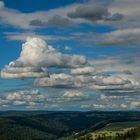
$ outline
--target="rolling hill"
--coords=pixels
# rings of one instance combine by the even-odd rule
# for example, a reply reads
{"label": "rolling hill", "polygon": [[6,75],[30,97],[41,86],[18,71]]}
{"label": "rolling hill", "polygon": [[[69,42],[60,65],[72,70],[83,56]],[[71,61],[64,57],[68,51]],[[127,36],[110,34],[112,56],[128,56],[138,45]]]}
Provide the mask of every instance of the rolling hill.
{"label": "rolling hill", "polygon": [[123,126],[127,127],[128,123],[125,122],[129,122],[131,126],[135,125],[140,123],[140,112],[106,112],[94,111],[84,112],[62,111],[58,112],[44,111],[6,111],[4,112],[0,112],[0,140],[56,140],[60,139],[67,140],[65,139],[72,140],[76,136],[77,138],[91,133],[92,132],[96,132],[97,130],[104,131],[104,129],[113,129],[118,125],[122,125],[118,123],[123,123]]}

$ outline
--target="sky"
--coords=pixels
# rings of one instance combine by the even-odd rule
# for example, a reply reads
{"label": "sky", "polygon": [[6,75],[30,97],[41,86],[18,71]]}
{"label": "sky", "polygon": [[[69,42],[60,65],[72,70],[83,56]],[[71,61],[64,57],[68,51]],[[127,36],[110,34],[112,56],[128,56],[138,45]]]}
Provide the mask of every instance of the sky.
{"label": "sky", "polygon": [[0,0],[0,110],[71,110],[75,111],[100,110],[104,111],[113,110],[140,110],[140,46],[140,17],[139,0],[55,0]]}

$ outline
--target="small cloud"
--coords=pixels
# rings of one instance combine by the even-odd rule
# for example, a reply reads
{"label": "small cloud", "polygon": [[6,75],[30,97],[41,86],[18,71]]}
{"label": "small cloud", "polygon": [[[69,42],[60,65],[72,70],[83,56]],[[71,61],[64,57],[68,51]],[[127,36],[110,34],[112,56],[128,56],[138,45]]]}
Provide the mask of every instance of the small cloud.
{"label": "small cloud", "polygon": [[71,74],[80,75],[87,75],[91,74],[92,75],[96,75],[97,73],[96,69],[94,67],[90,66],[84,66],[86,67],[79,68],[71,69]]}
{"label": "small cloud", "polygon": [[100,96],[101,100],[108,100],[106,101],[112,100],[121,99],[125,97],[125,96],[112,95],[102,95]]}
{"label": "small cloud", "polygon": [[133,108],[140,107],[140,101],[132,101],[130,105],[132,109]]}
{"label": "small cloud", "polygon": [[121,104],[120,107],[123,108],[127,108],[129,107],[125,104]]}
{"label": "small cloud", "polygon": [[69,90],[71,91],[66,91],[63,96],[65,98],[82,98],[87,96],[87,95],[75,90]]}
{"label": "small cloud", "polygon": [[64,50],[68,51],[72,49],[71,47],[67,46],[66,47],[65,45]]}
{"label": "small cloud", "polygon": [[133,75],[133,73],[129,70],[124,70],[123,73],[129,75]]}

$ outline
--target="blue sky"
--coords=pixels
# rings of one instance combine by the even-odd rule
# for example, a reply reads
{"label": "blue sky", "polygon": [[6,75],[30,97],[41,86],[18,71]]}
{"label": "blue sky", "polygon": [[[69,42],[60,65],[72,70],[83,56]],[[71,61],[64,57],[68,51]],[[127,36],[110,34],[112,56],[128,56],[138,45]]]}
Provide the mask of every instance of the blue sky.
{"label": "blue sky", "polygon": [[136,0],[132,1],[118,0],[62,0],[15,0],[14,2],[10,0],[0,0],[0,67],[1,71],[0,84],[0,110],[7,110],[15,109],[20,110],[31,110],[35,109],[54,110],[139,110],[140,104],[139,94],[140,70],[139,54],[140,50],[139,46],[140,42],[139,10],[140,2]]}

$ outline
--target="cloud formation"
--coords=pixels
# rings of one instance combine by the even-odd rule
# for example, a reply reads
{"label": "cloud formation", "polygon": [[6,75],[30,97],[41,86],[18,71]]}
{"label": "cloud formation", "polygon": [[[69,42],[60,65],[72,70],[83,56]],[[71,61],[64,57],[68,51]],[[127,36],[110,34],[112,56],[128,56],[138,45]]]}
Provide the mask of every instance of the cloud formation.
{"label": "cloud formation", "polygon": [[[22,50],[20,56],[16,62],[15,61],[15,66],[17,62],[17,65],[32,66],[50,67],[77,67],[83,65],[87,64],[85,63],[87,62],[85,57],[84,56],[76,55],[72,55],[62,54],[62,53],[57,51],[56,49],[51,46],[46,44],[46,43],[43,39],[37,38],[28,38],[26,42],[22,46]],[[21,64],[18,64],[19,63]]]}
{"label": "cloud formation", "polygon": [[90,88],[101,92],[108,93],[116,93],[114,94],[121,93],[136,93],[137,91],[138,88],[139,90],[139,83],[134,80],[128,78],[128,79],[124,77],[114,76],[94,76],[93,78],[96,82],[96,83],[88,87]]}
{"label": "cloud formation", "polygon": [[49,87],[64,88],[70,88],[74,87],[73,77],[71,75],[63,73],[59,73],[61,74],[51,74],[50,77],[46,77],[40,78],[35,80],[34,85],[39,86],[45,87]]}
{"label": "cloud formation", "polygon": [[53,74],[49,76],[51,77],[45,77],[36,79],[34,83],[37,86],[46,87],[65,88],[71,89],[75,88],[82,89],[91,90],[106,93],[110,93],[114,94],[121,93],[135,93],[138,91],[139,87],[139,83],[134,80],[128,78],[128,79],[124,77],[114,76],[108,75],[104,75],[101,73],[96,74],[92,73],[92,75],[84,75],[86,74],[81,75],[77,75],[67,74],[62,73],[60,74]]}
{"label": "cloud formation", "polygon": [[15,108],[13,107],[20,108],[21,106],[22,110],[24,108],[33,109],[42,108],[40,109],[45,109],[49,107],[50,108],[56,108],[60,106],[58,105],[62,105],[66,103],[74,103],[79,102],[79,103],[86,100],[89,100],[88,95],[85,94],[77,90],[72,90],[64,91],[61,95],[57,96],[53,96],[49,95],[52,93],[47,94],[47,95],[42,93],[38,90],[22,90],[18,91],[2,93],[0,95],[0,101],[1,108],[9,108],[7,107]]}
{"label": "cloud formation", "polygon": [[80,4],[69,5],[71,6],[62,7],[54,9],[53,9],[46,11],[38,11],[30,13],[25,13],[18,11],[20,10],[13,9],[6,7],[3,1],[0,1],[0,18],[1,22],[5,24],[12,25],[12,26],[24,29],[34,28],[41,27],[56,26],[60,26],[60,27],[64,26],[69,25],[73,22],[69,19],[67,18],[66,13],[74,9]]}
{"label": "cloud formation", "polygon": [[20,90],[22,91],[17,91],[8,93],[2,94],[0,96],[1,103],[0,103],[3,107],[14,106],[24,106],[26,108],[33,108],[40,104],[45,104],[47,99],[47,96],[42,94],[37,90],[22,90],[24,91]]}
{"label": "cloud formation", "polygon": [[55,26],[58,27],[56,26],[60,27],[63,27],[68,26],[73,24],[73,22],[68,19],[69,18],[58,16],[60,15],[56,15],[50,19],[46,22],[44,22],[40,20],[37,19],[30,21],[30,25],[33,26],[40,27]]}
{"label": "cloud formation", "polygon": [[140,28],[130,28],[126,29],[123,29],[110,32],[109,33],[103,34],[101,43],[99,44],[106,45],[125,45],[127,46],[140,44],[139,37],[140,39]]}
{"label": "cloud formation", "polygon": [[140,105],[139,94],[127,94],[129,93],[121,94],[123,93],[116,95],[118,94],[111,95],[113,94],[101,94],[97,93],[93,94],[89,93],[89,94],[83,90],[78,90],[70,89],[62,91],[62,90],[55,94],[52,94],[52,91],[45,93],[41,93],[40,91],[36,90],[21,90],[5,92],[0,94],[0,105],[1,109],[16,109],[22,109],[40,109],[44,110],[48,109],[49,110],[60,109],[67,110],[71,107],[75,107],[76,110],[91,110],[95,109],[102,110],[112,110],[129,109],[127,110],[139,108]]}
{"label": "cloud formation", "polygon": [[105,22],[108,21],[115,21],[113,22],[119,21],[123,19],[123,14],[116,12],[112,14],[112,13],[109,8],[101,3],[90,3],[88,2],[83,4],[81,3],[77,3],[73,4],[63,7],[61,7],[45,11],[38,11],[30,13],[25,13],[18,10],[9,8],[5,6],[4,2],[1,1],[0,4],[0,18],[2,22],[2,23],[14,26],[20,28],[25,29],[43,27],[48,27],[52,26],[61,27],[70,26],[76,24],[84,23],[88,23],[87,20],[92,22],[99,21],[101,20]]}
{"label": "cloud formation", "polygon": [[39,38],[32,38],[28,37],[26,42],[22,45],[22,50],[18,59],[14,61],[9,63],[9,65],[5,66],[5,67],[1,72],[1,77],[6,78],[10,78],[15,77],[13,78],[24,77],[40,77],[44,76],[48,74],[47,68],[50,67],[61,67],[59,68],[65,67],[63,68],[72,67],[79,67],[86,64],[87,62],[86,58],[85,56],[75,55],[71,55],[63,54],[51,46],[46,43],[43,39]]}
{"label": "cloud formation", "polygon": [[[62,50],[72,50],[67,52],[72,53],[76,49],[83,46],[92,46],[96,47],[100,45],[105,45],[106,47],[114,45],[121,47],[126,46],[139,47],[140,28],[139,23],[140,2],[137,0],[116,0],[104,2],[96,2],[92,0],[84,3],[74,4],[44,11],[38,11],[30,13],[25,13],[15,9],[9,8],[0,0],[0,24],[9,27],[8,25],[18,28],[27,29],[39,29],[33,31],[40,32],[48,32],[48,30],[42,30],[41,27],[46,28],[50,30],[52,25],[55,30],[51,30],[51,35],[37,35],[31,32],[23,32],[26,30],[22,30],[22,33],[14,32],[5,32],[4,34],[8,40],[26,40],[26,41],[22,46],[22,50],[18,59],[11,62],[2,69],[1,74],[1,78],[18,78],[35,77],[34,86],[41,87],[48,90],[63,91],[62,95],[58,95],[55,97],[49,98],[43,94],[43,95],[37,91],[18,91],[13,93],[9,93],[0,98],[0,104],[3,106],[13,105],[14,106],[25,106],[29,108],[35,107],[39,102],[44,105],[51,105],[57,108],[62,102],[61,107],[67,103],[73,105],[79,101],[81,105],[81,108],[97,109],[114,108],[121,108],[125,109],[130,108],[138,108],[140,104],[138,99],[140,90],[139,88],[140,78],[139,69],[140,71],[139,55],[138,51],[136,52],[134,47],[133,52],[138,53],[131,57],[127,56],[127,60],[124,59],[125,53],[122,57],[120,53],[117,59],[113,58],[105,59],[105,56],[96,53],[102,53],[102,49],[93,49],[95,52],[88,48],[86,53],[81,48],[80,52],[85,54],[94,57],[94,61],[90,66],[86,57],[79,55],[63,54],[54,47],[47,44],[45,40],[51,41],[54,43],[61,41],[65,42],[69,41],[69,45],[73,45],[73,42],[78,42],[77,48],[71,48],[67,46]],[[64,28],[58,31],[57,27],[65,27],[69,26],[71,30]],[[109,55],[108,49],[103,50],[105,54]],[[120,51],[120,49],[113,48],[114,52]],[[98,56],[104,59],[96,60]],[[127,50],[129,54],[130,50],[126,48],[122,48]],[[55,93],[49,92],[51,96]],[[91,97],[88,92],[93,93]],[[70,27],[76,24],[75,28]],[[27,36],[31,36],[30,38],[26,39]],[[98,30],[98,26],[102,28]],[[50,68],[54,68],[52,72]],[[86,93],[82,93],[85,89]],[[48,72],[50,70],[50,75]]]}
{"label": "cloud formation", "polygon": [[139,67],[140,65],[139,58],[140,60],[139,56],[139,52],[136,53],[136,51],[133,55],[133,52],[129,54],[121,54],[111,57],[105,57],[107,58],[97,60],[90,62],[89,63],[93,65],[96,65],[96,69],[99,69],[103,71],[101,72],[109,73],[113,73],[114,75],[118,75],[118,76],[127,78],[132,79],[134,79],[140,83],[140,78],[139,71],[140,67]]}
{"label": "cloud formation", "polygon": [[123,17],[123,15],[118,13],[116,13],[112,15],[111,14],[108,10],[107,7],[99,5],[91,4],[89,5],[80,5],[79,8],[78,6],[74,12],[68,13],[68,16],[71,18],[75,18],[73,19],[78,18],[85,19],[93,22],[101,20],[108,21],[114,21],[121,20]]}
{"label": "cloud formation", "polygon": [[86,67],[79,68],[71,69],[71,74],[81,75],[85,75],[88,74],[86,75],[92,74],[96,74],[97,72],[95,68],[91,66],[84,66]]}
{"label": "cloud formation", "polygon": [[68,90],[70,91],[66,91],[61,98],[62,98],[66,101],[83,101],[88,100],[89,95],[88,97],[88,95],[76,90]]}

